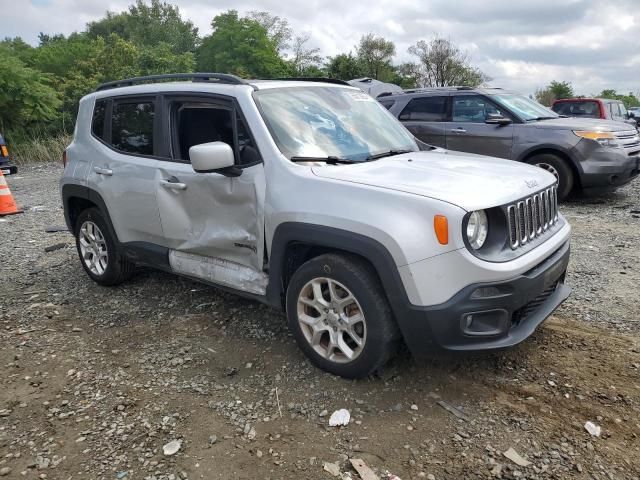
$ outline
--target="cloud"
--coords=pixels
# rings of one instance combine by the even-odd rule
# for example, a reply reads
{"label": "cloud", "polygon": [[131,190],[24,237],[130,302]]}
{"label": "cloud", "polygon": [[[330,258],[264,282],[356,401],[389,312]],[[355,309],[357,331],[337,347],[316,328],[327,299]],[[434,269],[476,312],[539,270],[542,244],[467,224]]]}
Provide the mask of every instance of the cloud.
{"label": "cloud", "polygon": [[[214,3],[207,0],[181,0],[178,4],[183,15],[193,21],[203,35],[209,33],[212,17],[226,10],[263,10],[287,18],[297,33],[310,33],[310,46],[320,48],[323,55],[328,56],[353,50],[363,34],[371,32],[396,42],[396,62],[411,60],[407,48],[418,40],[431,38],[436,34],[449,38],[469,53],[473,63],[494,79],[494,85],[530,93],[554,79],[570,81],[578,93],[591,94],[606,88],[615,88],[623,92],[640,90],[640,56],[637,49],[640,27],[640,9],[636,0],[618,0],[614,2],[599,0],[538,0],[534,2],[511,0],[431,0],[427,2],[415,0],[397,0],[390,4],[381,0],[365,2],[346,2],[339,0],[292,0],[285,2],[278,0],[220,0]],[[86,23],[102,17],[107,10],[120,11],[134,0],[0,0],[3,21],[2,34],[6,36],[20,36],[35,45],[39,31],[66,34],[83,29]]]}

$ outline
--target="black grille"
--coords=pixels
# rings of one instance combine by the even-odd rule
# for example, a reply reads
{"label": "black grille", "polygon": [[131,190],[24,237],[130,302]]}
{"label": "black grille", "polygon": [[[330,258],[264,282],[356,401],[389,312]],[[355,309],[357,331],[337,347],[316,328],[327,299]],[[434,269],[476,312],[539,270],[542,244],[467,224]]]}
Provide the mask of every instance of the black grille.
{"label": "black grille", "polygon": [[515,311],[512,316],[512,324],[516,325],[525,319],[539,308],[555,291],[559,282],[557,281],[546,288],[542,293],[519,309]]}

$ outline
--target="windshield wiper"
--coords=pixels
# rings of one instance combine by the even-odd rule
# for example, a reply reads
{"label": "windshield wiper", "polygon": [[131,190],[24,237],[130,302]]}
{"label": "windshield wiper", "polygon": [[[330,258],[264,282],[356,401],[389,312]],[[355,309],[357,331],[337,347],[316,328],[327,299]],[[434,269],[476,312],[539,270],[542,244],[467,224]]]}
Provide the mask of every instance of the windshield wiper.
{"label": "windshield wiper", "polygon": [[369,161],[375,160],[380,158],[392,156],[407,153],[413,152],[413,150],[405,149],[400,149],[396,150],[391,150],[368,156],[366,160]]}
{"label": "windshield wiper", "polygon": [[557,118],[559,117],[551,116],[542,116],[538,117],[532,118],[526,120],[527,122],[532,121],[537,121],[553,119]]}
{"label": "windshield wiper", "polygon": [[295,162],[324,162],[328,164],[345,164],[360,163],[354,161],[342,158],[335,156],[318,157],[306,156],[294,156],[290,158],[290,161]]}

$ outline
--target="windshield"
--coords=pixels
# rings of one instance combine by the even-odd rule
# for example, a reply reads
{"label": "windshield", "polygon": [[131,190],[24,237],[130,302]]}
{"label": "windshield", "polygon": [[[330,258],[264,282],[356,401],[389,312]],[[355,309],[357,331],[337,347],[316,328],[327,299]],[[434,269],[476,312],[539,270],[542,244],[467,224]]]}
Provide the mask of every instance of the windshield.
{"label": "windshield", "polygon": [[550,109],[531,99],[523,95],[515,94],[497,94],[491,96],[499,104],[513,112],[524,121],[533,120],[541,118],[558,118],[558,115]]}
{"label": "windshield", "polygon": [[362,91],[337,87],[310,86],[263,90],[253,93],[266,123],[276,143],[283,154],[289,158],[312,157],[318,158],[333,157],[351,161],[364,161],[386,152],[418,151],[418,147],[412,135],[383,107],[374,99]]}

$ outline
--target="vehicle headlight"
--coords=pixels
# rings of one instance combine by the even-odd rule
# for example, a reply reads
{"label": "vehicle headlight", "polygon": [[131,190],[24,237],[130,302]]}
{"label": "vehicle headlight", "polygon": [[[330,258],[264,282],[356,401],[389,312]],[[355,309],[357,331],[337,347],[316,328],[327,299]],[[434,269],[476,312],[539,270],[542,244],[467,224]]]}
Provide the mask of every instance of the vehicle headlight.
{"label": "vehicle headlight", "polygon": [[616,148],[623,148],[623,146],[618,140],[616,136],[611,132],[587,131],[574,131],[574,134],[582,138],[584,138],[597,141],[600,145],[605,147]]}
{"label": "vehicle headlight", "polygon": [[466,233],[469,244],[475,250],[480,249],[484,244],[487,238],[488,232],[488,219],[485,210],[479,210],[471,213],[467,222]]}

